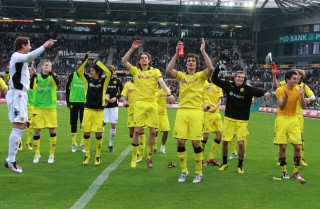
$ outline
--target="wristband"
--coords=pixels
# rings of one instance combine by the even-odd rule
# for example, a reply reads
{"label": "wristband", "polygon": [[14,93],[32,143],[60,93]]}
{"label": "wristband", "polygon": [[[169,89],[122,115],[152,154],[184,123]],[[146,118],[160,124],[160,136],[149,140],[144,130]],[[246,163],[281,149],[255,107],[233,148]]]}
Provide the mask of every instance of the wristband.
{"label": "wristband", "polygon": [[172,95],[173,94],[169,94],[168,96],[167,94],[167,97]]}

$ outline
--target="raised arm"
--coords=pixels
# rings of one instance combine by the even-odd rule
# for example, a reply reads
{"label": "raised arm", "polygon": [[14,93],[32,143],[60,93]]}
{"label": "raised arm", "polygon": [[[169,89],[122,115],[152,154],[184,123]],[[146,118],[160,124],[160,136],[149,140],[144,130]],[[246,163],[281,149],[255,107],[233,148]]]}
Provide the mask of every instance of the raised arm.
{"label": "raised arm", "polygon": [[122,59],[122,63],[127,70],[129,70],[131,66],[131,63],[129,63],[129,60],[132,54],[136,49],[140,47],[141,43],[141,40],[135,40],[132,44],[132,46],[131,47],[123,57]]}
{"label": "raised arm", "polygon": [[204,72],[208,78],[213,73],[214,69],[214,68],[210,59],[208,55],[205,50],[205,41],[203,37],[201,40],[201,45],[200,50],[204,59],[205,63],[207,68],[204,71]]}
{"label": "raised arm", "polygon": [[88,51],[85,56],[81,64],[78,68],[77,71],[78,75],[80,76],[83,81],[84,79],[84,77],[85,67],[88,61],[88,57],[91,51]]}
{"label": "raised arm", "polygon": [[279,87],[280,87],[280,85],[278,81],[277,80],[276,74],[275,70],[272,69],[271,71],[272,73],[273,85],[275,89]]}
{"label": "raised arm", "polygon": [[176,50],[174,55],[171,60],[168,64],[166,70],[167,74],[172,78],[176,78],[176,77],[178,73],[179,72],[174,69],[176,62],[178,58],[178,45],[182,43],[182,42],[179,41],[176,47]]}

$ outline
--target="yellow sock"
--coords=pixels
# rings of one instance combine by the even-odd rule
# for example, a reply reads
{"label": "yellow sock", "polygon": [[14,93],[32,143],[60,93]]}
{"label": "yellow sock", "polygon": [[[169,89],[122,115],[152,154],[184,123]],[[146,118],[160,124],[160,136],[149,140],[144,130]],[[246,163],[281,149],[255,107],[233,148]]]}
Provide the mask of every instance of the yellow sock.
{"label": "yellow sock", "polygon": [[50,155],[54,155],[55,152],[56,142],[57,137],[56,136],[54,137],[50,137],[50,152],[49,150],[50,154],[49,152]]}
{"label": "yellow sock", "polygon": [[232,153],[237,153],[236,146],[236,138],[234,135],[234,137],[230,142]]}
{"label": "yellow sock", "polygon": [[90,147],[91,143],[90,142],[90,138],[88,139],[84,139],[84,143],[85,151],[86,152],[85,155],[86,157],[90,157]]}
{"label": "yellow sock", "polygon": [[132,145],[132,161],[135,162],[136,162],[137,158],[138,146],[136,146]]}
{"label": "yellow sock", "polygon": [[149,146],[148,144],[147,149],[147,158],[150,159],[152,158],[153,152],[153,146]]}
{"label": "yellow sock", "polygon": [[72,144],[74,145],[77,144],[76,139],[76,133],[71,133]]}
{"label": "yellow sock", "polygon": [[202,174],[202,164],[203,156],[203,152],[199,152],[201,153],[194,153],[195,164],[196,172],[194,173],[198,174]]}
{"label": "yellow sock", "polygon": [[139,148],[140,154],[143,158],[144,157],[145,147],[146,139],[145,134],[143,134],[141,135],[140,136]]}
{"label": "yellow sock", "polygon": [[35,140],[33,141],[34,145],[35,154],[40,154],[40,138],[39,140]]}
{"label": "yellow sock", "polygon": [[182,172],[186,172],[186,173],[188,172],[187,165],[187,152],[185,151],[181,152],[178,152],[178,157],[180,165]]}
{"label": "yellow sock", "polygon": [[211,149],[209,154],[208,159],[215,159],[215,157],[219,144],[214,141],[211,146]]}
{"label": "yellow sock", "polygon": [[96,139],[96,153],[95,157],[100,157],[101,155],[101,151],[103,142],[103,138],[99,139]]}
{"label": "yellow sock", "polygon": [[282,165],[284,166],[281,166],[282,172],[287,172],[287,170],[286,165]]}

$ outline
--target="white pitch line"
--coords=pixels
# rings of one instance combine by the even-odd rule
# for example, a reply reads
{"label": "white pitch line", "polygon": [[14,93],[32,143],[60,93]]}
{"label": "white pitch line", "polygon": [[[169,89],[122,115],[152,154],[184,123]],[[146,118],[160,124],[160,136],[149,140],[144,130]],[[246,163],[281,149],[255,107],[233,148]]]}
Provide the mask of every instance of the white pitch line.
{"label": "white pitch line", "polygon": [[80,209],[84,208],[87,204],[92,198],[104,182],[109,176],[111,172],[117,168],[117,167],[123,160],[128,154],[131,149],[131,146],[130,146],[125,150],[124,150],[118,158],[101,173],[97,178],[90,186],[88,190],[79,198],[71,208],[72,209]]}

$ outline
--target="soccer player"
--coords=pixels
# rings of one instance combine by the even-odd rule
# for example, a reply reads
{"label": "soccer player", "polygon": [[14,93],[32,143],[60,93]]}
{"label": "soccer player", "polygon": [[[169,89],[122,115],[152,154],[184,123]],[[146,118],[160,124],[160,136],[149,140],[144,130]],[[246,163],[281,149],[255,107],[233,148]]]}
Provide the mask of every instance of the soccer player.
{"label": "soccer player", "polygon": [[46,48],[50,48],[57,41],[52,39],[47,41],[41,46],[35,50],[30,52],[32,48],[28,37],[16,37],[14,44],[14,52],[11,57],[9,66],[10,66],[9,74],[10,74],[9,86],[9,90],[6,96],[6,99],[8,107],[8,114],[10,122],[13,124],[12,130],[9,138],[8,155],[5,161],[5,166],[11,170],[16,173],[22,173],[23,171],[21,167],[16,160],[16,156],[18,149],[19,143],[24,132],[26,128],[26,124],[28,120],[27,103],[27,91],[30,85],[30,76],[28,68],[28,62],[31,62],[45,51]]}
{"label": "soccer player", "polygon": [[136,167],[137,155],[139,140],[139,136],[142,130],[145,125],[149,127],[149,131],[148,150],[146,159],[148,168],[152,168],[152,163],[153,147],[155,140],[156,129],[158,125],[158,113],[157,96],[156,94],[158,86],[158,81],[162,88],[166,91],[167,95],[172,103],[175,102],[175,97],[171,94],[170,90],[165,83],[162,77],[160,70],[152,67],[152,60],[151,55],[145,52],[140,53],[137,58],[137,66],[132,66],[129,60],[133,52],[141,46],[141,40],[135,40],[131,47],[122,59],[122,63],[129,72],[133,77],[135,83],[136,101],[134,107],[134,132],[132,140],[132,154],[131,167],[134,168]]}
{"label": "soccer player", "polygon": [[[134,131],[133,123],[134,113],[134,106],[136,94],[135,93],[135,87],[133,77],[132,80],[127,82],[124,86],[121,94],[124,107],[128,107],[127,126],[129,129],[130,142],[132,142],[132,139]],[[146,140],[143,128],[141,134],[140,132],[139,139],[139,150],[137,156],[137,161],[135,162],[141,162],[144,157],[145,145]]]}
{"label": "soccer player", "polygon": [[[77,146],[77,141],[76,137],[77,133],[77,129],[78,117],[80,122],[80,128],[83,120],[84,104],[86,100],[85,89],[84,84],[82,80],[78,74],[77,71],[75,71],[68,76],[68,80],[66,84],[66,98],[67,106],[70,110],[70,117],[71,133],[71,137],[72,143],[71,150],[72,152],[76,152]],[[81,135],[81,140],[80,147],[82,152],[85,153],[83,134],[82,132]],[[78,69],[82,63],[82,61],[78,61],[76,64],[76,69]]]}
{"label": "soccer player", "polygon": [[222,148],[223,162],[219,168],[220,171],[226,170],[228,166],[227,162],[228,152],[228,144],[233,138],[235,134],[237,136],[238,144],[238,156],[239,154],[237,170],[239,174],[244,174],[243,163],[245,152],[245,142],[247,138],[247,133],[248,123],[250,112],[250,108],[253,96],[259,97],[263,96],[270,99],[270,93],[264,90],[256,88],[250,86],[245,83],[245,71],[239,71],[235,72],[235,76],[233,82],[222,80],[218,77],[220,67],[215,69],[215,70],[212,76],[212,82],[218,86],[222,88],[226,95],[227,99],[225,112],[223,134],[222,138],[223,142]]}
{"label": "soccer player", "polygon": [[177,182],[185,182],[188,176],[187,159],[187,154],[185,146],[186,141],[190,139],[194,150],[195,168],[195,175],[192,183],[200,183],[203,177],[202,168],[203,153],[199,142],[203,139],[202,132],[203,117],[204,115],[202,107],[203,101],[203,90],[205,81],[213,71],[214,69],[209,57],[205,50],[205,42],[202,37],[200,50],[207,68],[202,71],[198,71],[200,66],[200,60],[198,55],[191,53],[186,56],[185,63],[187,73],[175,70],[174,67],[178,58],[178,53],[180,41],[176,47],[176,51],[167,67],[167,73],[179,82],[180,88],[179,92],[180,98],[179,107],[176,114],[175,124],[174,128],[173,135],[177,140],[177,147],[178,157],[182,171],[182,172]]}
{"label": "soccer player", "polygon": [[[300,164],[305,167],[307,167],[307,164],[304,159],[304,125],[303,108],[301,108],[301,106],[299,102],[298,101],[296,112],[297,116],[299,120],[300,129],[301,133],[301,137],[302,143],[300,147],[301,148],[300,153],[301,151],[301,157]],[[300,69],[299,69],[294,70],[298,73],[298,86],[305,86],[305,96],[308,97],[303,99],[306,101],[307,105],[308,104],[313,101],[317,99],[316,98],[312,90],[307,85],[303,83],[303,79],[304,79],[306,75],[304,70]],[[286,85],[286,83],[287,82],[283,81],[278,82],[276,78],[276,73],[273,69],[272,71],[273,79],[273,83],[275,88]]]}
{"label": "soccer player", "polygon": [[121,93],[123,88],[122,83],[116,76],[116,71],[114,66],[109,64],[108,68],[113,71],[113,75],[109,83],[109,85],[106,92],[109,96],[109,98],[106,105],[104,109],[104,125],[105,127],[106,123],[110,123],[111,125],[109,136],[109,143],[108,148],[110,152],[114,152],[113,142],[115,137],[118,118],[118,101],[121,97]]}
{"label": "soccer player", "polygon": [[303,110],[306,106],[306,102],[304,98],[305,90],[305,85],[299,86],[298,83],[299,82],[298,73],[294,71],[288,71],[285,75],[285,79],[286,85],[280,87],[276,89],[276,96],[278,107],[277,116],[275,122],[275,133],[274,144],[279,146],[279,160],[282,171],[282,176],[285,180],[290,178],[287,171],[286,164],[286,147],[289,143],[293,145],[294,151],[294,163],[293,176],[298,179],[302,179],[299,174],[299,169],[301,157],[300,147],[302,143],[300,130],[299,119],[296,113],[297,103],[298,101],[300,105]]}
{"label": "soccer player", "polygon": [[158,96],[157,100],[158,106],[158,113],[159,121],[158,125],[157,132],[162,132],[161,144],[160,148],[160,152],[164,154],[166,153],[165,146],[168,136],[168,134],[170,130],[170,126],[168,117],[167,112],[167,105],[166,107],[167,101],[167,94],[159,85],[157,94]]}
{"label": "soccer player", "polygon": [[57,96],[56,92],[59,85],[59,81],[55,74],[52,73],[52,64],[50,60],[44,59],[42,65],[42,72],[39,74],[34,74],[31,79],[31,83],[30,87],[34,90],[34,101],[33,120],[34,122],[33,127],[34,133],[33,137],[35,154],[33,159],[33,163],[38,163],[41,157],[40,150],[40,133],[42,129],[48,128],[50,135],[50,141],[49,139],[50,149],[49,154],[48,163],[54,163],[54,157],[56,145],[57,135],[56,137],[57,119]]}
{"label": "soccer player", "polygon": [[[96,143],[96,150],[94,166],[99,166],[101,162],[101,152],[103,141],[102,132],[103,134],[103,125],[104,115],[103,110],[106,103],[106,93],[109,82],[112,76],[112,71],[108,68],[100,61],[95,61],[93,66],[90,69],[90,73],[85,73],[85,67],[88,61],[88,57],[90,52],[89,51],[86,55],[84,60],[78,69],[77,72],[83,81],[85,86],[86,92],[86,101],[84,111],[84,116],[82,124],[82,130],[84,134],[85,156],[83,161],[83,165],[87,165],[89,162],[91,157],[90,154],[90,133],[93,132],[95,133]],[[104,71],[105,75],[103,78],[102,76]]]}
{"label": "soccer player", "polygon": [[222,121],[220,111],[221,99],[223,95],[222,89],[218,87],[212,83],[210,78],[204,83],[203,100],[204,118],[203,135],[203,139],[201,142],[201,147],[204,154],[205,147],[209,137],[210,133],[215,133],[216,137],[212,143],[210,152],[207,161],[207,165],[204,161],[202,164],[204,166],[208,165],[221,166],[215,159],[215,155],[218,147],[221,142],[222,134]]}

